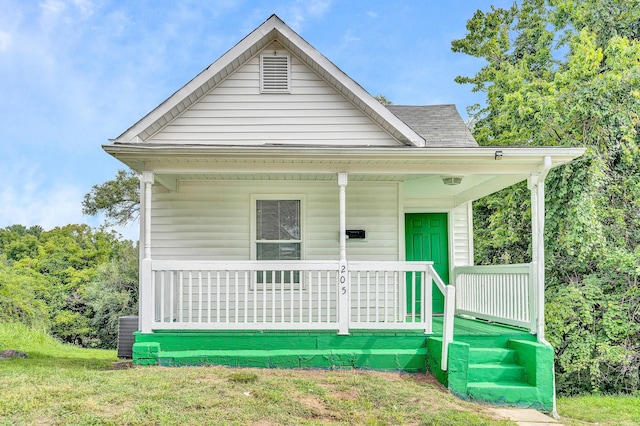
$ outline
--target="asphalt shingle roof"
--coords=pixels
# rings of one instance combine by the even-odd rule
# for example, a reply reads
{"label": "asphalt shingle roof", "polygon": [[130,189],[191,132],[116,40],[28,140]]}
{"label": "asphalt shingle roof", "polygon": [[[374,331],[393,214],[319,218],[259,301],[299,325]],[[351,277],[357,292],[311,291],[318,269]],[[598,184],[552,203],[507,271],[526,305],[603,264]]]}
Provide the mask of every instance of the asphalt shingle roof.
{"label": "asphalt shingle roof", "polygon": [[478,147],[477,143],[456,109],[455,105],[404,106],[402,105],[388,105],[387,108],[396,116],[426,140],[426,147]]}

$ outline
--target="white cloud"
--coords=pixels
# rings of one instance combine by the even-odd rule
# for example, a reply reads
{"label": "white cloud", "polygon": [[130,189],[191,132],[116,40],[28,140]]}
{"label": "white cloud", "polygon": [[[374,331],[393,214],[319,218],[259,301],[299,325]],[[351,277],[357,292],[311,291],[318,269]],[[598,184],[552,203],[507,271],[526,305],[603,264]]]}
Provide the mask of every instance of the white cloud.
{"label": "white cloud", "polygon": [[47,0],[39,4],[41,8],[45,14],[55,15],[59,14],[66,9],[66,5],[64,1],[58,0]]}
{"label": "white cloud", "polygon": [[319,18],[329,11],[331,3],[331,1],[327,0],[317,0],[313,1],[305,1],[303,2],[306,6],[307,11],[309,15],[315,18]]}
{"label": "white cloud", "polygon": [[21,224],[26,226],[39,225],[46,229],[77,223],[88,223],[93,226],[97,224],[96,220],[82,215],[81,204],[84,194],[79,186],[62,182],[54,182],[41,176],[25,165],[11,166],[7,168],[5,164],[2,179],[4,183],[0,189],[0,227],[5,227],[14,224]]}
{"label": "white cloud", "polygon": [[361,40],[361,38],[354,35],[353,30],[349,29],[351,30],[346,31],[348,32],[344,35],[343,40],[344,42],[349,43],[359,41]]}
{"label": "white cloud", "polygon": [[94,7],[93,3],[89,0],[73,0],[73,3],[75,6],[80,12],[83,18],[87,18],[93,15],[94,11]]}
{"label": "white cloud", "polygon": [[378,16],[378,14],[376,12],[372,11],[368,11],[366,12],[367,16],[368,16],[372,18],[377,18]]}
{"label": "white cloud", "polygon": [[331,2],[330,0],[315,0],[307,1],[297,0],[295,4],[291,6],[288,12],[290,16],[286,20],[287,22],[292,28],[298,32],[302,30],[303,25],[308,17],[315,18],[320,18],[330,10]]}
{"label": "white cloud", "polygon": [[46,0],[38,4],[41,11],[41,21],[42,27],[48,33],[53,34],[59,31],[66,31],[81,22],[91,18],[94,12],[94,7],[91,0]]}
{"label": "white cloud", "polygon": [[0,30],[0,52],[2,52],[8,50],[12,43],[12,38],[11,34],[8,33]]}

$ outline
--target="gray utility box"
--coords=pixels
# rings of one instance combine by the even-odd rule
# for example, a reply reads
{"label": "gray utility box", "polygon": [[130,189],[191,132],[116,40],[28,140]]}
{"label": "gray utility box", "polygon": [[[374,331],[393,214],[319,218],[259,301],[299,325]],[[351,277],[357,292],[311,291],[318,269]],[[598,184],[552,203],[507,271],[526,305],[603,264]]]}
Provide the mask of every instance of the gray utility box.
{"label": "gray utility box", "polygon": [[120,358],[132,359],[132,347],[134,343],[134,338],[133,333],[138,330],[139,316],[124,316],[119,318],[118,342],[117,349],[117,356]]}

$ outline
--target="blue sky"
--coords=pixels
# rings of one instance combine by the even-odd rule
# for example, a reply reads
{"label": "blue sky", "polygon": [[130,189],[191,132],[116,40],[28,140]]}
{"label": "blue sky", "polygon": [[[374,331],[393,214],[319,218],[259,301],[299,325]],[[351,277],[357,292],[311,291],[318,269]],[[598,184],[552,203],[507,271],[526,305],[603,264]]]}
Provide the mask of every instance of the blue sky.
{"label": "blue sky", "polygon": [[[507,8],[514,0],[424,0],[402,1],[366,0],[228,0],[189,1],[145,0],[0,0],[0,189],[0,228],[15,224],[40,225],[47,229],[72,223],[85,223],[98,227],[101,219],[81,215],[81,201],[92,186],[113,178],[121,165],[102,150],[101,145],[120,134],[213,62],[274,13],[374,96],[381,93],[396,104],[417,105],[454,103],[464,118],[466,106],[483,102],[483,95],[472,93],[470,87],[457,85],[453,80],[458,75],[473,75],[483,64],[480,60],[450,52],[451,40],[464,37],[466,23],[477,9],[488,10],[491,4]],[[133,228],[121,231],[127,238],[137,238]]]}

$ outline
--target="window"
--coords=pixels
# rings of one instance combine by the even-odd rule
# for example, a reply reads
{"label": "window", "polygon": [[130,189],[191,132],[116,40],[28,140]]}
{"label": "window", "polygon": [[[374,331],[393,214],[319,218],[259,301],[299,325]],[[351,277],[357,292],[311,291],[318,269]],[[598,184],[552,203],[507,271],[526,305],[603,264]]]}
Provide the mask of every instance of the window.
{"label": "window", "polygon": [[261,92],[266,93],[288,93],[290,90],[290,55],[278,54],[275,50],[272,54],[263,54],[260,58],[260,70]]}
{"label": "window", "polygon": [[[301,199],[255,199],[255,255],[257,260],[300,260],[302,243],[301,234]],[[257,273],[257,283],[285,283],[290,284],[292,280],[296,283],[300,282],[300,271],[284,271],[284,277],[281,276],[281,272],[276,272],[274,277],[272,272],[262,273]]]}

